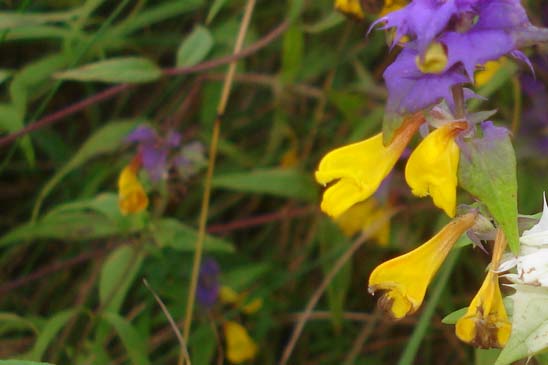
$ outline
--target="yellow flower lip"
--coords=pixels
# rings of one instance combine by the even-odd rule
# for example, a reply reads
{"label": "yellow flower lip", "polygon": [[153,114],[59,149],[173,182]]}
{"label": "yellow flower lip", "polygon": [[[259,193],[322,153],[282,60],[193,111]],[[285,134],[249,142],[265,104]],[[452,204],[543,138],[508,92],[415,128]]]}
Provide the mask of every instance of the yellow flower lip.
{"label": "yellow flower lip", "polygon": [[383,263],[375,268],[371,274],[369,280],[368,290],[372,295],[378,290],[384,291],[382,295],[377,304],[391,317],[398,320],[417,311],[423,301],[428,286],[434,276],[457,240],[463,233],[474,225],[477,214],[476,212],[470,212],[454,219],[437,234],[427,242],[412,251]]}
{"label": "yellow flower lip", "polygon": [[456,213],[456,192],[458,180],[457,175],[460,153],[459,148],[454,139],[457,134],[467,129],[469,124],[465,121],[455,121],[444,125],[427,135],[422,142],[418,145],[409,158],[405,170],[405,177],[408,184],[411,188],[413,194],[420,197],[431,195],[436,206],[444,210],[449,217],[454,217]]}
{"label": "yellow flower lip", "polygon": [[374,231],[373,237],[379,245],[386,246],[388,243],[390,231],[390,221],[388,217],[393,213],[393,208],[382,206],[374,196],[364,201],[357,203],[351,207],[336,219],[335,222],[342,231],[346,237],[351,237],[357,233],[366,229],[375,224],[376,221],[382,219],[386,219],[386,223],[382,224],[379,228]]}
{"label": "yellow flower lip", "polygon": [[236,322],[232,321],[226,321],[223,326],[226,344],[226,356],[231,363],[238,364],[254,359],[259,349],[244,327]]}
{"label": "yellow flower lip", "polygon": [[334,4],[335,9],[348,16],[357,20],[364,20],[364,12],[360,0],[335,0],[335,6]]}
{"label": "yellow flower lip", "polygon": [[[456,324],[455,331],[458,338],[479,348],[502,348],[507,342],[510,336],[511,330],[511,324],[509,320],[503,303],[502,296],[498,282],[498,275],[495,271],[490,270],[477,294],[473,299],[465,315],[458,320]],[[498,268],[502,255],[506,246],[506,241],[502,229],[498,229],[494,250],[491,263],[491,268]]]}
{"label": "yellow flower lip", "polygon": [[368,198],[376,191],[384,178],[388,175],[412,137],[424,120],[424,116],[418,113],[406,119],[404,123],[396,133],[394,139],[388,146],[384,146],[382,133],[360,142],[349,145],[333,150],[323,157],[315,174],[316,181],[324,185],[333,181],[338,180],[325,190],[320,209],[335,219],[355,204]]}
{"label": "yellow flower lip", "polygon": [[118,185],[119,207],[122,214],[124,215],[141,212],[148,206],[148,198],[143,187],[139,181],[137,175],[141,163],[139,157],[136,157],[132,162],[121,171],[118,180]]}

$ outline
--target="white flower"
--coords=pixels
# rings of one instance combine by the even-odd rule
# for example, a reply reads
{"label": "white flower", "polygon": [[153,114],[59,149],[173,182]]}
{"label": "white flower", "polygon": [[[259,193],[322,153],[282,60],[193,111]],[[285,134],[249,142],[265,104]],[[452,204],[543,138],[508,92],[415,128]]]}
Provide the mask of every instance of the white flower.
{"label": "white flower", "polygon": [[524,232],[520,238],[521,243],[519,256],[510,259],[505,262],[499,267],[498,271],[505,271],[516,265],[517,270],[517,274],[508,274],[504,276],[516,283],[548,287],[548,207],[544,196],[544,204],[543,213],[538,223],[530,229]]}

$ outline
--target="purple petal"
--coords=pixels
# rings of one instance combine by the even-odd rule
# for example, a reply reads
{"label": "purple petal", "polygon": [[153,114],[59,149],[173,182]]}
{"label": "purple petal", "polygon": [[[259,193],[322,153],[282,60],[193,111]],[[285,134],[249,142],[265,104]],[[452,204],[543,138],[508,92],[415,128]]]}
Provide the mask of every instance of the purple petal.
{"label": "purple petal", "polygon": [[456,138],[456,141],[462,154],[466,156],[470,159],[471,153],[470,148],[480,144],[481,150],[485,152],[497,147],[500,146],[500,141],[508,137],[510,132],[507,128],[495,126],[492,121],[486,121],[480,124],[483,132],[483,137],[474,143],[465,143],[460,136]]}
{"label": "purple petal", "polygon": [[220,268],[218,264],[213,258],[207,257],[202,262],[200,266],[200,275],[206,275],[215,276],[220,274]]}
{"label": "purple petal", "polygon": [[402,9],[388,14],[380,20],[385,23],[382,29],[397,28],[396,33],[395,42],[398,42],[403,36],[407,35],[417,40],[417,42],[420,53],[424,52],[432,40],[445,28],[452,17],[457,13],[458,9],[454,0],[415,0]]}
{"label": "purple petal", "polygon": [[452,100],[451,89],[453,85],[467,82],[468,80],[461,67],[453,67],[440,74],[423,74],[417,67],[415,62],[418,52],[406,47],[400,54],[394,63],[393,63],[384,71],[384,77],[388,90],[389,94],[387,102],[387,114],[405,114],[414,112],[435,104],[444,99],[449,102]]}
{"label": "purple petal", "polygon": [[448,32],[440,38],[440,41],[446,45],[448,52],[448,64],[453,65],[460,62],[464,67],[471,80],[475,72],[476,65],[483,64],[491,60],[495,60],[515,49],[515,45],[510,35],[505,32],[497,30],[477,30],[464,33]]}
{"label": "purple petal", "polygon": [[219,284],[218,277],[220,273],[220,268],[217,262],[211,258],[205,258],[201,264],[200,269],[196,294],[198,302],[205,307],[210,307],[217,301],[219,290]]}
{"label": "purple petal", "polygon": [[167,160],[168,150],[164,148],[158,147],[152,144],[143,144],[139,147],[142,155],[143,167],[147,172],[152,181],[158,181],[163,178],[167,170],[167,165],[166,167]]}
{"label": "purple petal", "polygon": [[181,141],[181,137],[180,133],[173,131],[169,131],[165,141],[165,144],[169,146],[170,147],[178,147]]}
{"label": "purple petal", "polygon": [[155,130],[150,127],[146,125],[140,125],[127,135],[126,140],[129,142],[148,142],[153,143],[158,137]]}

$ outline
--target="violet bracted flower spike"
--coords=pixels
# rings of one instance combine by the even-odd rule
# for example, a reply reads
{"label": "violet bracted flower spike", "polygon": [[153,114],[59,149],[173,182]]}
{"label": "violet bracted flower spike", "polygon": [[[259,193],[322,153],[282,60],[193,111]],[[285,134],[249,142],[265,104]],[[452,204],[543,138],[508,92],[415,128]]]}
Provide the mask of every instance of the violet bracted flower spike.
{"label": "violet bracted flower spike", "polygon": [[145,125],[140,125],[126,137],[127,142],[134,142],[139,144],[139,151],[142,157],[142,163],[143,167],[147,172],[152,181],[158,181],[166,176],[168,168],[168,157],[170,150],[178,147],[181,141],[181,137],[179,133],[171,131],[163,138],[159,137],[154,129]]}
{"label": "violet bracted flower spike", "polygon": [[219,296],[219,280],[220,268],[217,262],[211,258],[205,258],[201,264],[196,292],[197,301],[203,306],[207,308],[211,307],[217,300]]}

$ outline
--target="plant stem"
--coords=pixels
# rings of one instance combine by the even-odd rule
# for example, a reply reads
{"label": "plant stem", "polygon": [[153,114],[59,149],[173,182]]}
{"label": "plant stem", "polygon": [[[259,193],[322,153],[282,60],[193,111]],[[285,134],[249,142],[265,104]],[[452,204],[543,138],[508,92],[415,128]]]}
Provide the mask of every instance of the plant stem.
{"label": "plant stem", "polygon": [[[183,331],[183,338],[188,341],[191,327],[197,285],[200,266],[203,248],[203,243],[205,239],[208,212],[211,190],[211,183],[214,170],[221,124],[221,118],[225,111],[233,82],[234,76],[236,69],[236,62],[232,61],[229,66],[224,83],[220,100],[217,109],[217,119],[215,120],[209,154],[209,160],[200,215],[198,235],[196,244],[187,303]],[[255,0],[248,0],[246,6],[234,49],[233,54],[239,53],[242,48],[255,4]],[[184,356],[182,349],[179,359],[179,364],[183,364]]]}
{"label": "plant stem", "polygon": [[[108,88],[92,96],[78,102],[72,104],[33,123],[30,123],[23,128],[0,138],[0,147],[7,145],[20,137],[24,135],[53,124],[94,104],[107,100],[122,92],[131,88],[136,85],[128,84],[121,84]],[[190,74],[206,71],[249,56],[255,53],[269,44],[280,36],[288,28],[288,22],[284,21],[265,36],[250,46],[238,53],[203,62],[194,66],[175,68],[170,68],[163,71],[163,76],[170,76]]]}
{"label": "plant stem", "polygon": [[453,95],[455,106],[455,115],[456,119],[464,119],[465,117],[465,109],[464,92],[463,88],[461,84],[453,85],[451,90]]}

